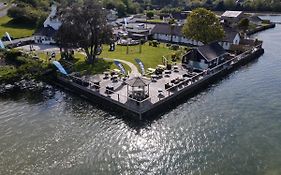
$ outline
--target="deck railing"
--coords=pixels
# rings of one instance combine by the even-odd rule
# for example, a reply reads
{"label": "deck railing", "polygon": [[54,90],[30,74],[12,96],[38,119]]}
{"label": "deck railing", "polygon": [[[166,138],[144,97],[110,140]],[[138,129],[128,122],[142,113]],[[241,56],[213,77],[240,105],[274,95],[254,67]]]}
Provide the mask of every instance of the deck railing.
{"label": "deck railing", "polygon": [[[97,95],[97,94],[103,97],[111,97],[111,99],[119,102],[122,103],[121,98],[125,99],[124,103],[125,102],[129,100],[135,102],[136,106],[137,106],[141,107],[144,102],[152,100],[151,99],[151,97],[149,97],[143,100],[138,100],[130,97],[126,95],[123,95],[118,93],[113,90],[107,89],[106,87],[102,87],[95,82],[88,80],[82,79],[82,78],[71,75],[67,76],[64,76],[62,77],[68,79],[68,81],[71,80],[73,81],[74,79],[76,80],[80,80],[81,82],[81,87],[82,86],[87,89],[92,91],[93,92]],[[105,88],[105,90],[104,94],[99,92],[100,88],[101,89],[104,88]],[[117,99],[112,98],[113,95],[116,95],[117,97]],[[92,87],[94,87],[95,90],[94,91]],[[80,85],[80,84],[79,84],[75,82],[76,84]],[[83,86],[86,84],[87,84],[87,86]]]}
{"label": "deck railing", "polygon": [[[178,93],[186,87],[193,85],[193,84],[207,76],[215,73],[226,68],[226,66],[228,67],[236,63],[250,54],[254,52],[261,47],[262,44],[259,45],[255,46],[252,50],[248,50],[234,57],[229,60],[218,65],[210,69],[206,70],[191,77],[182,81],[175,85],[164,90],[167,92],[167,96],[163,98],[158,98],[160,102],[161,101],[168,97],[169,97],[173,95],[177,93],[172,93],[173,90],[176,90]],[[118,93],[113,90],[107,89],[106,87],[102,87],[95,82],[83,79],[82,78],[71,75],[70,75],[66,77],[65,76],[63,77],[71,80],[76,79],[76,80],[80,80],[82,84],[80,85],[103,97],[110,97],[112,101],[113,100],[122,103],[121,97],[122,99],[124,98],[125,100],[123,104],[124,104],[129,100],[135,102],[134,108],[135,107],[142,107],[142,104],[144,104],[144,102],[151,101],[151,97],[149,97],[143,100],[139,100],[132,98],[127,95],[123,95]],[[98,91],[103,88],[108,92],[101,93]],[[113,95],[117,95],[117,99],[112,98]],[[83,86],[83,83],[88,84],[88,86]],[[185,87],[180,89],[178,88],[183,86],[183,87]],[[94,87],[95,91],[91,88]]]}
{"label": "deck railing", "polygon": [[[171,91],[176,89],[178,92],[179,87],[183,85],[183,86],[187,87],[190,86],[200,80],[200,77],[204,78],[206,76],[217,72],[224,69],[226,65],[228,67],[236,63],[250,54],[256,51],[256,49],[260,49],[262,45],[263,44],[260,44],[256,46],[251,50],[248,50],[234,57],[229,60],[218,65],[206,71],[201,72],[196,75],[185,80],[171,87],[166,89],[166,90],[168,93],[168,97],[177,93],[171,93]],[[164,98],[160,99],[159,97],[159,101],[166,99]],[[181,91],[183,89],[182,87]]]}

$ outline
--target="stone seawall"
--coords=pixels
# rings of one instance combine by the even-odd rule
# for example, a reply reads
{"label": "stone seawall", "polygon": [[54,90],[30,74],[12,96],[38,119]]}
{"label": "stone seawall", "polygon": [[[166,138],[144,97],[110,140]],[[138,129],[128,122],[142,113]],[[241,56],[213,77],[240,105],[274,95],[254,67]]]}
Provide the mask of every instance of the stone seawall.
{"label": "stone seawall", "polygon": [[144,118],[153,118],[162,114],[169,111],[188,99],[190,97],[195,95],[206,88],[209,85],[217,81],[217,80],[230,73],[242,66],[258,58],[264,53],[264,49],[260,48],[255,52],[250,55],[246,56],[243,60],[241,60],[232,66],[232,67],[224,69],[215,74],[211,75],[200,80],[189,87],[187,87],[183,90],[178,92],[164,100],[154,104],[151,110],[147,111],[141,115]]}
{"label": "stone seawall", "polygon": [[247,35],[252,35],[259,32],[264,31],[268,29],[275,28],[276,24],[275,23],[271,23],[271,24],[257,28],[253,30],[246,32]]}

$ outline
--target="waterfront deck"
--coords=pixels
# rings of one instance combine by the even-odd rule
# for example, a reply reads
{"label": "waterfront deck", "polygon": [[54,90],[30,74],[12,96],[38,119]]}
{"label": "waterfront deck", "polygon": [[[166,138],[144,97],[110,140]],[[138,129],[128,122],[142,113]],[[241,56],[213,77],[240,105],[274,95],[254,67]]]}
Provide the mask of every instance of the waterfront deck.
{"label": "waterfront deck", "polygon": [[[263,53],[261,45],[236,56],[231,56],[224,62],[210,69],[201,72],[199,71],[189,71],[179,64],[172,67],[169,73],[165,72],[159,77],[150,76],[151,82],[149,85],[149,97],[143,100],[139,100],[129,97],[128,92],[128,87],[125,82],[124,77],[118,76],[114,81],[112,76],[103,74],[84,77],[77,77],[73,75],[66,77],[62,76],[58,76],[58,79],[62,81],[71,87],[78,89],[79,93],[90,100],[95,101],[96,98],[100,98],[109,105],[122,108],[137,115],[141,119],[143,114],[147,113],[174,100],[177,97],[187,92],[192,92],[202,84],[206,83],[211,78],[223,72],[227,71],[240,64],[241,62],[256,58]],[[76,83],[78,79],[80,83]],[[110,91],[107,87],[111,87]]]}

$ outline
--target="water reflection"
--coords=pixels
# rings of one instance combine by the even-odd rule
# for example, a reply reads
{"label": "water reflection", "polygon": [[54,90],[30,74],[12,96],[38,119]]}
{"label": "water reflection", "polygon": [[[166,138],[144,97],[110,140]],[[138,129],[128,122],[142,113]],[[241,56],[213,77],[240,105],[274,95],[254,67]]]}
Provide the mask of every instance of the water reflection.
{"label": "water reflection", "polygon": [[38,94],[22,95],[11,98],[0,98],[0,170],[1,174],[192,174],[281,174],[281,137],[281,91],[280,46],[281,28],[279,24],[274,30],[257,34],[259,38],[263,39],[266,52],[259,60],[247,65],[224,78],[187,100],[155,120],[147,121],[140,123],[131,121],[102,110],[98,107],[68,93],[56,90],[53,95],[45,97],[44,92]]}

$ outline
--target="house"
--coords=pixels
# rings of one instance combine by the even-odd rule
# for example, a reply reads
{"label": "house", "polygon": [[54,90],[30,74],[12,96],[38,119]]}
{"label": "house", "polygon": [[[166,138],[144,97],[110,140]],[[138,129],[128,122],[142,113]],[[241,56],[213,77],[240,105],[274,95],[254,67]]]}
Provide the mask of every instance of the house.
{"label": "house", "polygon": [[226,50],[230,50],[231,46],[234,45],[239,45],[242,38],[238,30],[232,29],[234,28],[224,27],[225,35],[225,37],[218,43]]}
{"label": "house", "polygon": [[228,11],[224,12],[221,16],[222,21],[223,20],[225,24],[230,26],[234,24],[236,24],[243,18],[244,14],[244,12],[242,11]]}
{"label": "house", "polygon": [[228,54],[223,48],[223,47],[216,42],[210,44],[201,46],[197,48],[195,48],[187,52],[187,54],[183,56],[182,61],[183,64],[190,68],[195,69],[201,70],[205,70],[209,68],[212,68],[220,64],[225,61],[226,57]]}
{"label": "house", "polygon": [[[55,44],[55,42],[54,38],[56,34],[60,27],[61,27],[62,23],[59,19],[57,15],[57,7],[56,5],[52,5],[51,8],[51,12],[47,18],[44,22],[43,27],[34,34],[34,39],[35,43],[40,44]],[[117,18],[117,12],[114,10],[110,10],[108,11],[107,12],[107,16],[106,16],[109,23],[116,20]]]}
{"label": "house", "polygon": [[44,27],[38,30],[34,35],[34,39],[35,43],[40,44],[45,44],[49,45],[50,44],[54,44],[56,43],[54,39],[54,38],[56,34],[57,30],[56,30],[50,26],[46,27]]}
{"label": "house", "polygon": [[51,13],[50,14],[45,21],[42,28],[37,31],[34,35],[34,39],[35,43],[40,44],[55,44],[55,42],[54,37],[57,31],[60,27],[62,24],[57,17],[57,7],[56,5],[52,5],[51,9]]}
{"label": "house", "polygon": [[182,32],[183,26],[175,25],[172,27],[168,24],[158,24],[152,29],[151,34],[153,39],[164,42],[171,42],[181,44],[196,45],[203,45],[201,42],[187,38],[184,36]]}

